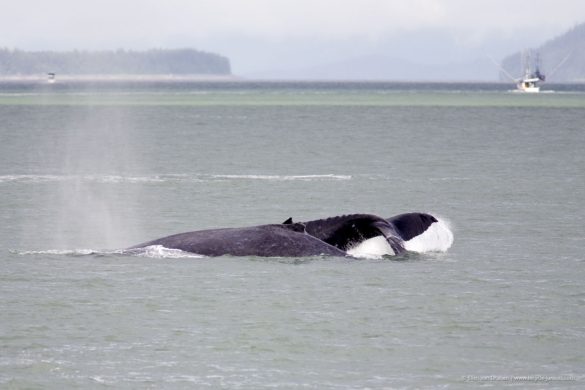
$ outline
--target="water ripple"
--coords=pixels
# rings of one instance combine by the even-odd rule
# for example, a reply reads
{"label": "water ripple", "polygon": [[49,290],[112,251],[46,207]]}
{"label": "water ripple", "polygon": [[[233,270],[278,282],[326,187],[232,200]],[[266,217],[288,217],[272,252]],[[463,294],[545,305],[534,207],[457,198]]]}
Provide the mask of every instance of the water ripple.
{"label": "water ripple", "polygon": [[5,183],[35,183],[58,182],[77,182],[110,183],[154,183],[177,182],[204,182],[236,180],[241,181],[251,180],[276,181],[344,181],[352,179],[352,175],[327,174],[291,175],[244,174],[164,174],[137,176],[109,175],[105,174],[95,175],[62,175],[40,174],[16,174],[12,175],[0,175],[0,184]]}

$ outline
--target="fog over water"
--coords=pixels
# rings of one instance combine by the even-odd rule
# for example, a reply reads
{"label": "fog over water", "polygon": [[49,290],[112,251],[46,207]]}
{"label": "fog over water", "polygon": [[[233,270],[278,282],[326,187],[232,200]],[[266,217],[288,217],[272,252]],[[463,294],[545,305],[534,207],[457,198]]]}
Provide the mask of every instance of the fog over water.
{"label": "fog over water", "polygon": [[[354,73],[343,77],[363,79],[371,78],[372,64],[393,69],[382,78],[393,80],[421,80],[430,65],[444,65],[433,80],[470,80],[471,75],[480,80],[497,80],[497,72],[486,57],[491,56],[498,60],[518,50],[538,46],[585,20],[585,8],[580,0],[542,0],[537,3],[525,0],[506,1],[422,0],[405,2],[398,0],[316,0],[279,1],[261,0],[242,1],[234,0],[172,0],[164,2],[125,1],[121,3],[112,0],[80,2],[69,0],[56,0],[46,4],[27,1],[5,3],[0,18],[0,47],[17,48],[28,50],[70,50],[178,48],[187,47],[216,52],[231,58],[234,74],[248,78],[318,78],[327,76],[322,67],[342,66],[350,60]],[[423,66],[414,76],[404,72],[418,65]],[[475,72],[464,77],[459,74],[470,68]]]}

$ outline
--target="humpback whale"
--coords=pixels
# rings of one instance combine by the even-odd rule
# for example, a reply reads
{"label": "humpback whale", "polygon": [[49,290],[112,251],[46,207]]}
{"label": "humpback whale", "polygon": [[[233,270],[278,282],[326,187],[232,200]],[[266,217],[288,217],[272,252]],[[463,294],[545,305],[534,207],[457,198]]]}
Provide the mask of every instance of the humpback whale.
{"label": "humpback whale", "polygon": [[237,228],[225,228],[195,231],[177,234],[149,241],[129,248],[135,249],[158,245],[171,249],[177,249],[206,256],[225,256],[295,257],[316,256],[361,257],[391,255],[400,255],[408,251],[422,252],[429,251],[444,251],[450,247],[453,240],[452,234],[446,225],[430,214],[414,212],[395,216],[387,219],[371,214],[353,214],[302,222],[295,222],[290,218],[280,224],[271,224]]}

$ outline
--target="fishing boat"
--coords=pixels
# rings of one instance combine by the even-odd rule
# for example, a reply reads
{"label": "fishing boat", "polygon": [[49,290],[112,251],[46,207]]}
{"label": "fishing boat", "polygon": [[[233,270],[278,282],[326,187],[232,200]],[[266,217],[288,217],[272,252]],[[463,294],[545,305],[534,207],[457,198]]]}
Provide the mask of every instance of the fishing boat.
{"label": "fishing boat", "polygon": [[523,65],[524,75],[517,82],[517,88],[520,92],[531,93],[536,93],[540,92],[540,87],[539,83],[545,81],[546,79],[545,75],[540,71],[540,57],[537,52],[534,60],[532,60],[532,51],[526,51],[523,56]]}
{"label": "fishing boat", "polygon": [[[538,52],[535,53],[531,50],[525,50],[522,54],[522,76],[518,78],[513,76],[497,62],[493,58],[489,57],[490,59],[506,77],[515,82],[517,88],[513,92],[532,93],[537,93],[541,92],[540,88],[540,84],[545,82],[546,76],[541,71],[540,56]],[[567,61],[571,54],[569,52],[563,59],[549,74],[549,76],[553,74]]]}
{"label": "fishing boat", "polygon": [[56,82],[56,74],[51,72],[49,73],[47,73],[47,82],[51,84]]}

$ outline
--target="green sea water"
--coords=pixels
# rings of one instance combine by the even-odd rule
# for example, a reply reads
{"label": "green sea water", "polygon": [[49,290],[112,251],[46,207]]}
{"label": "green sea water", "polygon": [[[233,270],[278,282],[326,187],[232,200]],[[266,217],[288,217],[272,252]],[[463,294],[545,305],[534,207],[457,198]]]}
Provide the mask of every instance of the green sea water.
{"label": "green sea water", "polygon": [[318,85],[311,85],[307,88],[286,89],[286,85],[279,84],[270,88],[249,88],[245,83],[241,83],[241,88],[217,89],[199,89],[196,85],[191,89],[177,91],[167,87],[162,90],[143,87],[128,91],[124,91],[117,88],[113,90],[103,89],[93,92],[91,84],[69,89],[52,89],[50,85],[39,90],[22,93],[0,93],[0,105],[74,105],[109,106],[113,105],[134,106],[313,106],[406,106],[489,107],[574,107],[583,108],[585,104],[580,91],[561,91],[547,90],[539,94],[529,94],[505,90],[480,90],[468,87],[462,90],[416,90],[416,84],[409,89],[401,88],[382,88],[375,84],[348,85],[346,89],[340,87],[320,89]]}
{"label": "green sea water", "polygon": [[[344,389],[508,387],[582,388],[585,378],[585,290],[582,282],[585,276],[585,132],[585,95],[580,87],[550,87],[558,92],[529,95],[508,92],[506,85],[351,83],[57,83],[53,85],[0,82],[0,388],[223,388]],[[446,253],[410,254],[403,257],[360,260],[345,258],[207,258],[161,248],[132,256],[119,249],[169,234],[199,229],[282,222],[289,217],[302,221],[362,211],[387,217],[409,211],[431,212],[449,222],[456,238]]]}

